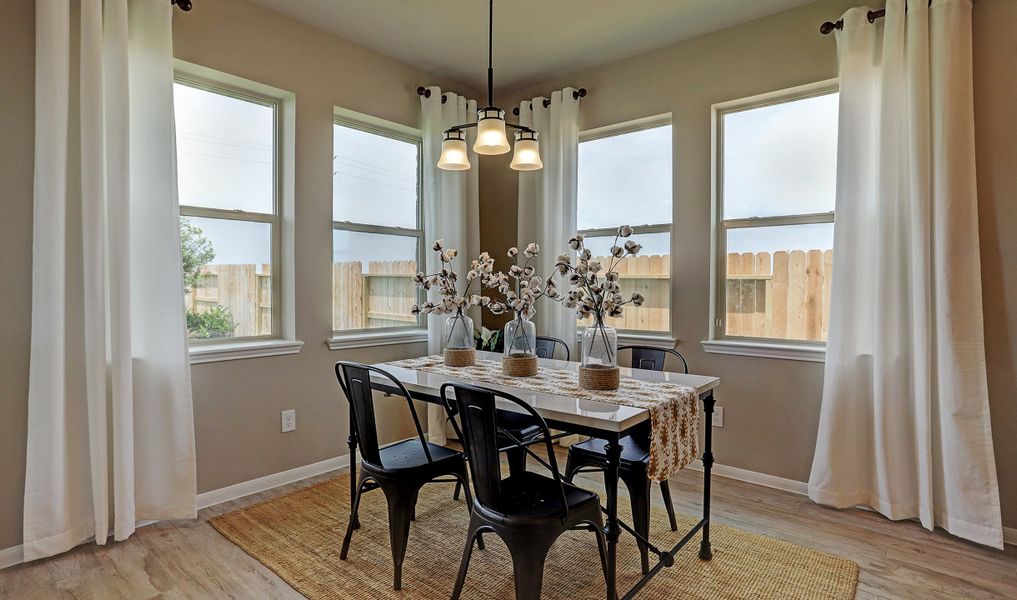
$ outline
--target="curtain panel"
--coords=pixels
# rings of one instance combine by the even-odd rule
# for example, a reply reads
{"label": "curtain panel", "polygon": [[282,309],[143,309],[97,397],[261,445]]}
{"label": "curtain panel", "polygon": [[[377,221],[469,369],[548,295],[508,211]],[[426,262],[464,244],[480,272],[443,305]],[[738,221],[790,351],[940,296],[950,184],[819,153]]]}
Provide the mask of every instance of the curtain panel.
{"label": "curtain panel", "polygon": [[195,518],[195,465],[191,386],[182,298],[183,290],[176,189],[173,114],[172,6],[163,0],[37,0],[35,167],[32,328],[24,521],[24,557],[29,561],[62,552],[93,537],[98,544],[129,537],[140,520]]}
{"label": "curtain panel", "polygon": [[[519,173],[517,244],[523,248],[530,242],[537,242],[541,250],[536,272],[543,277],[552,272],[557,256],[566,251],[568,241],[577,231],[577,216],[579,101],[574,95],[575,89],[569,87],[551,94],[548,107],[544,106],[544,96],[520,103],[520,124],[534,129],[539,135],[540,151],[544,167],[540,170]],[[573,312],[548,304],[534,316],[538,334],[560,338],[574,348],[576,337],[576,318]]]}
{"label": "curtain panel", "polygon": [[984,350],[973,122],[971,0],[912,1],[888,0],[885,18],[869,24],[864,7],[849,10],[837,35],[840,75],[840,109],[834,271],[820,428],[809,488],[812,500],[837,507],[868,506],[892,519],[918,518],[926,528],[941,527],[958,536],[1001,549],[1003,544],[997,477],[990,426]]}
{"label": "curtain panel", "polygon": [[[433,240],[444,239],[446,247],[457,248],[460,254],[453,260],[454,270],[463,277],[471,262],[480,252],[478,156],[472,149],[477,131],[472,128],[467,130],[468,158],[472,166],[467,171],[446,171],[438,168],[437,163],[441,153],[442,132],[453,125],[477,122],[477,102],[451,92],[444,92],[445,102],[440,87],[429,87],[430,96],[420,95],[421,111],[423,182],[423,228],[426,238],[424,263],[425,273],[436,273],[442,268],[438,257],[430,248]],[[445,413],[438,405],[428,405],[428,429],[430,442],[444,444],[446,440]],[[428,327],[428,354],[440,354],[444,349],[442,334],[446,315],[429,315],[427,319]],[[469,313],[477,329],[481,326],[480,310],[475,306]],[[435,288],[429,291],[429,300],[439,302],[439,295]]]}

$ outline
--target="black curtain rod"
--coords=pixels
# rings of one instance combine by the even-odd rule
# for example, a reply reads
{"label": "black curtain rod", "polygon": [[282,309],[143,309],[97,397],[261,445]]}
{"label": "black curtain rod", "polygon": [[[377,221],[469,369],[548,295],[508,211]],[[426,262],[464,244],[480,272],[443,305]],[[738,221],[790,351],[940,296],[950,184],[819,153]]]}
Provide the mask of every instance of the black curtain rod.
{"label": "black curtain rod", "polygon": [[[586,97],[588,93],[585,88],[581,88],[578,90],[574,90],[572,94],[574,99],[578,100],[580,98]],[[550,106],[550,100],[546,98],[543,101],[543,106],[546,108]],[[514,115],[519,116],[519,107],[515,107],[512,111]],[[528,103],[530,110],[532,110],[532,102]]]}
{"label": "black curtain rod", "polygon": [[[835,30],[843,30],[843,19],[840,19],[835,22],[826,21],[820,27],[820,32],[823,36],[831,33]],[[869,23],[874,23],[876,19],[885,17],[886,9],[879,9],[881,10],[868,11],[867,16]],[[929,4],[932,5],[932,0],[929,0]]]}
{"label": "black curtain rod", "polygon": [[171,5],[176,5],[182,10],[186,12],[192,10],[192,0],[170,0]]}
{"label": "black curtain rod", "polygon": [[[417,94],[425,97],[428,98],[431,96],[431,90],[420,85],[417,89]],[[578,90],[573,91],[573,98],[578,99],[587,96],[588,92],[585,88],[581,88]],[[550,100],[545,99],[543,103],[545,108],[550,105]],[[513,114],[518,116],[519,112],[518,106],[512,110]],[[447,102],[447,97],[443,93],[441,100],[443,104]],[[532,102],[530,107],[532,110]]]}

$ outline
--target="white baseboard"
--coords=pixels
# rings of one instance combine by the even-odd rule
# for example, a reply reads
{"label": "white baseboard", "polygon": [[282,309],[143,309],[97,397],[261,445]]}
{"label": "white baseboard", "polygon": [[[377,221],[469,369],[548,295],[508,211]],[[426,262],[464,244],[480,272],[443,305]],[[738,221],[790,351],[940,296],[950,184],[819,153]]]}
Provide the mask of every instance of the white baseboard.
{"label": "white baseboard", "polygon": [[[712,469],[713,474],[774,489],[781,490],[801,495],[807,495],[808,491],[807,483],[749,470],[715,463]],[[701,463],[697,461],[690,464],[687,468],[697,471],[703,471]]]}
{"label": "white baseboard", "polygon": [[1003,533],[1004,543],[1017,546],[1017,528],[1003,527]]}
{"label": "white baseboard", "polygon": [[23,548],[22,544],[17,546],[1,549],[0,550],[0,570],[16,565],[20,564],[24,561]]}
{"label": "white baseboard", "polygon": [[198,510],[211,506],[292,483],[338,469],[349,467],[349,455],[346,454],[299,467],[261,477],[203,493],[197,495],[196,502]]}

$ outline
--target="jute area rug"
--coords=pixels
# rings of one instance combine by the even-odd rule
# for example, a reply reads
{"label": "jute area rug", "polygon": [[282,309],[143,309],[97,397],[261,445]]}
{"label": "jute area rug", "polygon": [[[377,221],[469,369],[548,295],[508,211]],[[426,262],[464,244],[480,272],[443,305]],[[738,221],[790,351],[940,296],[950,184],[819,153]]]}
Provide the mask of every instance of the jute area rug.
{"label": "jute area rug", "polygon": [[[403,590],[392,590],[392,567],[385,501],[381,489],[366,493],[360,508],[361,528],[354,532],[348,561],[339,560],[339,552],[349,513],[349,476],[345,475],[269,501],[213,518],[210,522],[214,528],[311,600],[352,600],[386,598],[433,599],[449,598],[464,547],[468,518],[465,502],[452,500],[452,484],[430,484],[421,491],[403,569]],[[639,595],[639,599],[853,600],[858,580],[857,564],[825,553],[713,523],[710,528],[715,558],[708,562],[698,560],[698,535],[679,555],[674,566],[657,575]],[[543,597],[569,600],[605,598],[606,591],[593,534],[586,532],[565,533],[553,547],[545,568]],[[463,599],[513,599],[514,595],[511,560],[504,544],[493,534],[485,534],[486,551],[474,550]],[[619,544],[619,592],[629,589],[640,576],[639,555],[632,537],[624,533]],[[672,547],[696,519],[680,514],[679,533],[671,532],[665,511],[654,506],[651,522],[651,540],[661,547]],[[627,521],[628,503],[621,498],[620,508]]]}

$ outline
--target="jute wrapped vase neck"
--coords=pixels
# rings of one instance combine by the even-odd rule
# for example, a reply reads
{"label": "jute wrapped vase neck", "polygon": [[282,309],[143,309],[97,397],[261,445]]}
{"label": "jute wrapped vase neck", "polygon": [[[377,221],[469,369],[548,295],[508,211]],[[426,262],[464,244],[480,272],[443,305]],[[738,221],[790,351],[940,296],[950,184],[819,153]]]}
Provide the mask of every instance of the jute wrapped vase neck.
{"label": "jute wrapped vase neck", "polygon": [[463,367],[475,365],[476,354],[474,349],[470,348],[466,349],[444,349],[444,364],[451,367]]}
{"label": "jute wrapped vase neck", "polygon": [[602,391],[617,390],[620,385],[620,369],[616,366],[612,367],[596,366],[579,366],[579,384],[581,388],[589,390]]}

